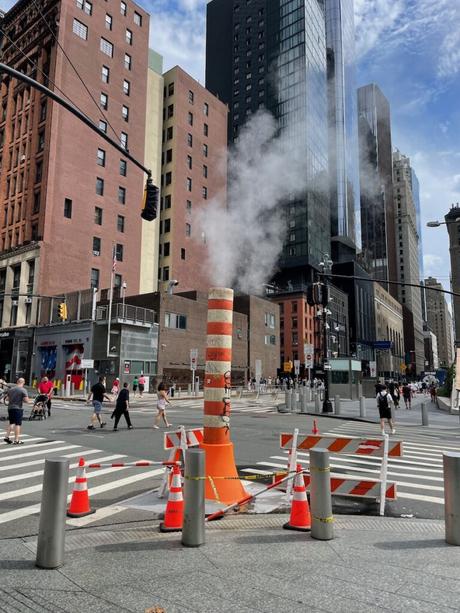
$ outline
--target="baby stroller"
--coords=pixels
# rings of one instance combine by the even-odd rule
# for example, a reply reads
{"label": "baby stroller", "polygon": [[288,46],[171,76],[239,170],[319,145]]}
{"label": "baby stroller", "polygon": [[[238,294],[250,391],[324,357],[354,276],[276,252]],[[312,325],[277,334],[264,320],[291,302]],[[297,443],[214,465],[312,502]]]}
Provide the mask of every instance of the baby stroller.
{"label": "baby stroller", "polygon": [[46,419],[46,415],[47,407],[48,396],[44,394],[39,394],[35,399],[29,418],[29,420],[34,420],[32,419],[38,418],[39,420]]}

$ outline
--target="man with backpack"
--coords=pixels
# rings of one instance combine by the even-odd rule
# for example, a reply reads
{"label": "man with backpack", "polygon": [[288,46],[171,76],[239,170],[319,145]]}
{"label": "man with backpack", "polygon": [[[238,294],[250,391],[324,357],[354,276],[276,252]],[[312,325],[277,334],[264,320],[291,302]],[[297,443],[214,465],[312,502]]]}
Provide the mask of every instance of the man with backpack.
{"label": "man with backpack", "polygon": [[381,390],[377,394],[377,406],[379,411],[381,430],[382,435],[385,434],[385,419],[387,420],[389,425],[391,429],[391,435],[396,433],[392,416],[392,408],[394,405],[391,395],[387,390],[386,385],[383,384]]}

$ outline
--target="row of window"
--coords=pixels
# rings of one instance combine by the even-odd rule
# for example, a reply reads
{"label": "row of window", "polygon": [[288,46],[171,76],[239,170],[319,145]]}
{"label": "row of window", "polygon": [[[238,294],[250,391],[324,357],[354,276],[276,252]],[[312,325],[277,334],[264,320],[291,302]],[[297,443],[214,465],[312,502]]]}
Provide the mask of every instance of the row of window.
{"label": "row of window", "polygon": [[[99,237],[93,237],[92,248],[93,256],[98,257],[101,255],[102,245],[102,239]],[[123,262],[123,254],[124,250],[122,244],[116,244],[114,249],[114,253],[116,261]],[[123,230],[119,230],[124,232],[124,218],[121,218],[122,221],[120,222],[120,215],[118,223],[122,224]]]}
{"label": "row of window", "polygon": [[[159,253],[160,257],[169,257],[171,253],[170,248],[170,244],[171,243],[168,242],[161,244],[159,246]],[[180,251],[180,256],[182,260],[186,260],[186,252],[185,248],[181,248]]]}
{"label": "row of window", "polygon": [[[105,182],[103,178],[97,176],[96,181],[96,194],[100,196],[104,195]],[[126,204],[127,192],[126,188],[122,186],[118,186],[118,202],[121,204]]]}
{"label": "row of window", "polygon": [[[72,199],[65,198],[64,203],[64,217],[70,219],[72,218],[73,212],[73,203]],[[103,209],[96,206],[94,210],[94,223],[97,225],[102,226],[103,220]],[[124,233],[125,231],[125,217],[122,215],[117,215],[117,231]],[[96,249],[99,251],[101,249]]]}
{"label": "row of window", "polygon": [[[164,88],[164,98],[174,95],[175,87],[174,81],[166,86]],[[193,91],[189,89],[188,96],[188,100],[190,104],[194,104],[194,100],[195,96]],[[209,105],[206,101],[203,104],[203,112],[205,116],[209,116]]]}
{"label": "row of window", "polygon": [[[167,195],[163,197],[165,198],[161,198],[160,203],[160,210],[166,210],[171,208],[172,200],[172,198],[170,194]],[[192,209],[192,201],[190,200],[186,200],[186,210],[189,214],[190,213]]]}
{"label": "row of window", "polygon": [[[160,220],[160,225],[159,229],[160,231],[160,235],[171,232],[171,218],[166,218],[168,219]],[[190,223],[186,223],[185,226],[185,236],[190,237],[191,235],[192,228]]]}
{"label": "row of window", "polygon": [[[103,110],[108,110],[108,103],[109,101],[108,94],[101,92],[100,97],[100,105]],[[123,92],[126,96],[130,96],[130,82],[124,79],[123,86]],[[129,109],[126,105],[122,105],[122,116],[126,123],[129,119]]]}
{"label": "row of window", "polygon": [[[163,108],[163,120],[169,119],[174,116],[174,104],[171,104]],[[193,126],[194,122],[194,116],[192,112],[188,112],[187,120],[189,125]],[[209,126],[206,122],[203,125],[203,132],[204,136],[209,136]]]}
{"label": "row of window", "polygon": [[[91,268],[90,287],[93,289],[98,289],[100,282],[100,270],[96,268]],[[118,274],[114,274],[114,288],[122,288],[122,275]]]}
{"label": "row of window", "polygon": [[[76,5],[79,9],[84,11],[88,16],[92,16],[93,7],[93,3],[89,0],[76,0]],[[136,11],[134,11],[133,20],[136,25],[140,27],[142,26],[142,16]],[[120,3],[120,14],[123,16],[127,16],[127,4],[122,0]],[[106,14],[106,27],[111,30],[112,28],[112,18],[110,15]],[[111,17],[108,21],[107,17]],[[110,23],[110,28],[107,24]]]}

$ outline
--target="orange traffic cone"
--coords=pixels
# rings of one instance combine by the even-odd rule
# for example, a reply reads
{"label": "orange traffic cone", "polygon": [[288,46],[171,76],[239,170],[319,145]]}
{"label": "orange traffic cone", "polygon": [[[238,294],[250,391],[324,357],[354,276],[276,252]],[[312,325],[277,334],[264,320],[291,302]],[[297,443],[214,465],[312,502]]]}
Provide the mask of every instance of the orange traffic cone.
{"label": "orange traffic cone", "polygon": [[316,435],[319,434],[319,429],[318,431],[317,425],[316,418],[313,423],[312,434]]}
{"label": "orange traffic cone", "polygon": [[85,462],[84,458],[80,458],[78,469],[70,504],[67,512],[67,516],[72,517],[82,517],[95,512],[95,510],[91,510],[89,499],[86,473],[85,468]]}
{"label": "orange traffic cone", "polygon": [[297,464],[297,472],[294,478],[293,497],[289,522],[283,525],[283,528],[293,530],[306,532],[311,530],[311,517],[301,466]]}
{"label": "orange traffic cone", "polygon": [[184,505],[181,480],[181,472],[179,466],[173,466],[173,476],[165,512],[164,520],[160,525],[160,532],[166,532],[181,531],[183,523],[183,515]]}

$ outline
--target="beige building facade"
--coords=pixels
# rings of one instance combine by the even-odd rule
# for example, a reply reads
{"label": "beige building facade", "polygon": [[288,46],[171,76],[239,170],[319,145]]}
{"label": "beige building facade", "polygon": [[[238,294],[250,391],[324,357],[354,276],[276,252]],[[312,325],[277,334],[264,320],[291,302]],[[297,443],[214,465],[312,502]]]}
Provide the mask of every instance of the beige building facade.
{"label": "beige building facade", "polygon": [[[442,290],[444,286],[435,278],[429,277],[425,280],[426,292],[426,302],[427,322],[429,327],[435,335],[437,340],[437,350],[440,367],[447,368],[453,363],[454,357],[453,329],[451,316],[443,293],[435,290]],[[429,289],[434,288],[434,291]]]}
{"label": "beige building facade", "polygon": [[397,378],[405,373],[404,347],[403,310],[400,303],[394,298],[378,283],[374,283],[375,305],[375,321],[376,337],[377,341],[392,341],[392,348],[389,350],[377,350],[376,354],[377,370],[378,376],[389,378]]}

